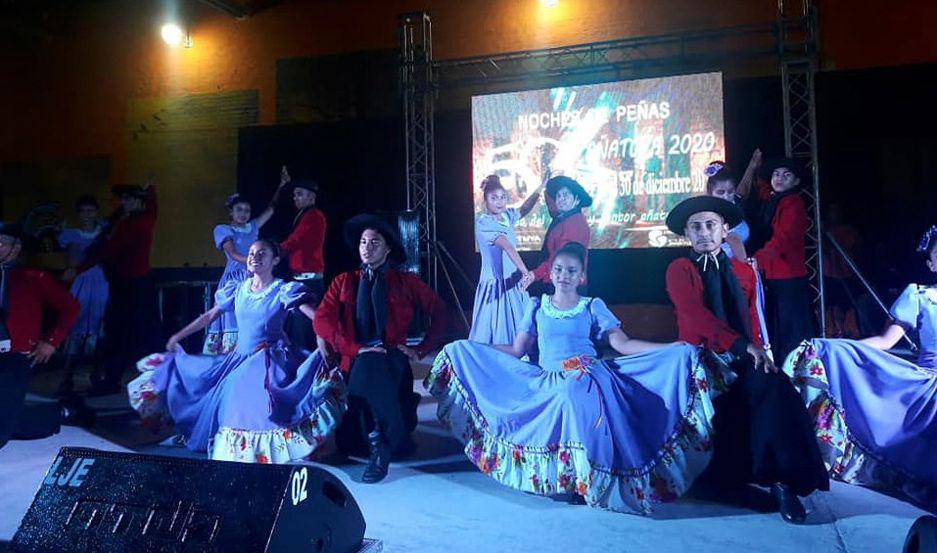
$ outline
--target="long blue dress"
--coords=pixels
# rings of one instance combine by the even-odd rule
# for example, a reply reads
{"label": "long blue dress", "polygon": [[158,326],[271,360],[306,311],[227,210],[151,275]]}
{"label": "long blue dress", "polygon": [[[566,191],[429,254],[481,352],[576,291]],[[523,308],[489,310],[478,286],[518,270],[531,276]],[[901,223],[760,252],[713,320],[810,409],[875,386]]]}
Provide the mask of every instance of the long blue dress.
{"label": "long blue dress", "polygon": [[[103,335],[104,331],[103,325],[105,312],[109,296],[109,286],[101,265],[96,265],[76,276],[70,288],[70,293],[79,301],[81,308],[79,315],[69,337],[66,351],[71,354],[84,353],[89,354],[94,352],[97,343]],[[84,261],[88,247],[96,240],[102,229],[98,227],[90,232],[75,228],[64,229],[59,236],[59,244],[66,249],[73,245],[77,246],[81,256],[80,261]]]}
{"label": "long blue dress", "polygon": [[788,357],[784,368],[793,378],[816,422],[816,431],[825,461],[832,477],[846,482],[891,490],[930,505],[937,504],[937,383],[937,288],[910,284],[891,307],[890,314],[896,323],[919,332],[920,352],[916,364],[855,341],[818,339],[806,341]]}
{"label": "long blue dress", "polygon": [[[227,262],[217,288],[222,289],[228,282],[241,282],[249,276],[246,266],[242,263],[232,258],[223,248],[224,243],[230,240],[233,244],[236,252],[241,255],[246,256],[251,245],[257,240],[259,229],[256,220],[252,220],[242,227],[227,224],[217,225],[214,229],[213,234],[216,247],[225,254]],[[233,312],[224,314],[212,323],[206,330],[203,354],[223,354],[234,350],[236,346],[237,334],[237,323]]]}
{"label": "long blue dress", "polygon": [[343,380],[338,369],[330,370],[320,352],[309,353],[291,346],[282,331],[288,310],[308,299],[301,285],[277,279],[261,292],[250,291],[251,279],[240,282],[231,281],[216,293],[216,305],[226,312],[234,312],[238,325],[237,349],[225,355],[188,355],[179,347],[173,352],[152,355],[138,362],[138,369],[143,373],[128,385],[130,404],[143,416],[143,425],[157,428],[170,420],[192,451],[207,451],[210,459],[262,463],[282,463],[306,457],[334,430],[345,408]]}
{"label": "long blue dress", "polygon": [[648,514],[656,503],[674,500],[686,491],[710,461],[713,407],[709,374],[703,364],[702,350],[686,345],[676,345],[648,353],[600,361],[594,343],[620,324],[601,299],[584,298],[571,310],[558,310],[547,295],[530,300],[520,329],[537,337],[540,354],[539,364],[528,363],[486,345],[464,340],[451,343],[440,352],[424,384],[438,401],[437,415],[465,445],[464,452],[481,471],[508,487],[539,494],[574,493],[584,497],[590,506],[632,513]]}
{"label": "long blue dress", "polygon": [[514,228],[521,217],[518,209],[510,208],[499,218],[486,213],[477,216],[475,227],[475,237],[481,257],[481,270],[474,301],[472,324],[469,336],[470,340],[487,344],[511,344],[516,336],[529,296],[519,288],[521,277],[521,273],[503,250],[494,243],[498,237],[503,236],[516,248],[517,242]]}

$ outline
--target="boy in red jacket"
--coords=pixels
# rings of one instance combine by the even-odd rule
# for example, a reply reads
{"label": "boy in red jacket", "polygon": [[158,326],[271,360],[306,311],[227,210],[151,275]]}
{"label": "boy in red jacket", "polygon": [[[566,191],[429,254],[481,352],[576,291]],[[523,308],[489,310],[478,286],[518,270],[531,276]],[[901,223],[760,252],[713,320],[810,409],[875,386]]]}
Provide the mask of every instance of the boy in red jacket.
{"label": "boy in red jacket", "polygon": [[[324,265],[323,248],[327,225],[325,215],[315,207],[319,191],[317,183],[308,179],[298,179],[292,182],[294,204],[298,212],[294,220],[293,229],[289,235],[280,245],[282,254],[287,257],[290,271],[294,280],[304,285],[315,297],[317,303],[324,295]],[[291,341],[299,346],[311,351],[316,347],[315,335],[308,319],[302,316],[291,316],[286,323],[286,331]]]}
{"label": "boy in red jacket", "polygon": [[[51,276],[41,271],[21,267],[18,263],[25,236],[18,225],[0,223],[0,447],[4,446],[15,431],[27,389],[30,368],[48,361],[61,343],[68,335],[79,313],[79,303]],[[42,329],[43,312],[54,313],[54,318],[46,331]]]}
{"label": "boy in red jacket", "polygon": [[[341,358],[341,368],[348,373],[349,410],[337,435],[340,448],[355,449],[355,442],[362,441],[358,433],[366,435],[371,461],[361,478],[366,483],[378,482],[387,475],[391,451],[407,450],[413,446],[409,436],[416,426],[419,396],[413,393],[413,373],[410,365],[442,344],[446,327],[446,306],[433,290],[413,275],[396,269],[394,265],[405,260],[405,254],[396,230],[386,221],[377,216],[365,214],[354,217],[345,223],[345,238],[350,248],[357,247],[362,262],[361,269],[338,275],[332,282],[316,311],[314,326],[323,349],[336,351]],[[422,342],[411,349],[406,342],[409,328],[417,310],[430,317],[430,325]]]}
{"label": "boy in red jacket", "polygon": [[736,376],[728,380],[729,387],[713,401],[716,411],[711,423],[715,429],[714,454],[706,475],[719,486],[721,491],[754,483],[770,488],[783,520],[798,524],[806,521],[806,512],[798,497],[829,488],[828,476],[820,454],[812,422],[799,395],[787,377],[779,371],[765,351],[757,322],[755,276],[751,266],[727,256],[721,247],[729,228],[737,225],[742,218],[740,208],[725,200],[710,196],[698,196],[683,201],[670,212],[665,223],[672,232],[686,236],[691,242],[691,252],[671,263],[666,272],[666,289],[675,307],[679,339],[711,350]]}
{"label": "boy in red jacket", "polygon": [[774,159],[765,165],[764,173],[771,183],[759,182],[755,191],[760,215],[753,223],[761,227],[761,234],[768,240],[752,255],[765,278],[767,318],[774,351],[774,359],[782,364],[787,355],[803,340],[814,336],[814,320],[810,288],[807,274],[805,240],[810,222],[801,190],[803,171],[801,165],[795,160],[788,158]]}

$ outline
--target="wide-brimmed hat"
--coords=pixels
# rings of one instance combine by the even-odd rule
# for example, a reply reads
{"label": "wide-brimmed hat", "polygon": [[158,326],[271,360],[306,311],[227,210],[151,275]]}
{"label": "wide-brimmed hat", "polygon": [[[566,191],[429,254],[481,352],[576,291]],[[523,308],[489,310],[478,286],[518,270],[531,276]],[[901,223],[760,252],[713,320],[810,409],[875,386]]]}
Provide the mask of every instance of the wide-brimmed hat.
{"label": "wide-brimmed hat", "polygon": [[21,225],[16,223],[0,222],[0,235],[5,235],[20,239],[22,241],[27,238],[27,237]]}
{"label": "wide-brimmed hat", "polygon": [[796,159],[787,157],[776,157],[768,160],[762,167],[762,178],[769,183],[775,170],[782,167],[791,171],[800,181],[804,182],[807,172],[802,162]]}
{"label": "wide-brimmed hat", "polygon": [[372,229],[381,234],[390,249],[389,258],[398,263],[406,262],[406,253],[403,247],[396,225],[392,224],[387,218],[374,214],[360,214],[346,221],[344,225],[344,235],[346,243],[352,250],[357,252],[362,233],[367,229]]}
{"label": "wide-brimmed hat", "polygon": [[113,186],[111,190],[113,195],[119,197],[126,195],[128,195],[142,199],[146,198],[146,189],[139,185],[124,184]]}
{"label": "wide-brimmed hat", "polygon": [[0,235],[4,235],[13,237],[19,240],[21,247],[25,250],[34,250],[37,245],[37,241],[34,236],[26,232],[22,225],[16,223],[0,222]]}
{"label": "wide-brimmed hat", "polygon": [[300,178],[291,180],[288,186],[291,191],[296,188],[301,188],[312,192],[318,194],[320,190],[318,183],[314,180],[310,178]]}
{"label": "wide-brimmed hat", "polygon": [[556,193],[562,188],[568,188],[572,194],[580,200],[579,208],[583,208],[591,206],[593,201],[592,197],[586,191],[576,180],[564,175],[551,177],[546,184],[546,194],[555,200]]}
{"label": "wide-brimmed hat", "polygon": [[687,222],[692,215],[702,212],[714,212],[722,216],[726,224],[731,228],[739,224],[743,219],[743,214],[740,208],[734,204],[724,199],[712,196],[696,196],[684,200],[678,204],[671,210],[666,219],[666,224],[669,230],[679,235],[684,235]]}

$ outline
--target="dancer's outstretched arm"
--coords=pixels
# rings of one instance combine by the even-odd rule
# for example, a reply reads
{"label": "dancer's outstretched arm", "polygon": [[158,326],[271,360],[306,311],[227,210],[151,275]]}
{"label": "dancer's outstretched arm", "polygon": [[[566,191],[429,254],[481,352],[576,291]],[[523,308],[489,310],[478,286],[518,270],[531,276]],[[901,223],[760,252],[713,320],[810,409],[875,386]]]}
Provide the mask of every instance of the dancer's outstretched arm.
{"label": "dancer's outstretched arm", "polygon": [[166,345],[166,351],[171,352],[175,350],[175,346],[181,341],[187,337],[205,328],[222,314],[222,309],[216,306],[202,314],[170,338]]}
{"label": "dancer's outstretched arm", "polygon": [[616,328],[608,332],[609,344],[614,350],[623,355],[629,355],[661,349],[670,345],[669,343],[659,343],[629,338],[620,328]]}
{"label": "dancer's outstretched arm", "polygon": [[280,182],[272,197],[268,206],[255,220],[258,228],[263,227],[269,220],[272,216],[276,206],[279,201],[281,193],[285,187],[291,180],[290,176],[285,165],[281,169]]}
{"label": "dancer's outstretched arm", "polygon": [[539,187],[532,192],[519,208],[520,216],[523,217],[530,213],[539,201],[542,192],[547,182],[543,181]]}
{"label": "dancer's outstretched arm", "polygon": [[858,341],[873,348],[883,350],[891,349],[905,334],[905,328],[898,324],[890,324],[882,334],[866,338]]}

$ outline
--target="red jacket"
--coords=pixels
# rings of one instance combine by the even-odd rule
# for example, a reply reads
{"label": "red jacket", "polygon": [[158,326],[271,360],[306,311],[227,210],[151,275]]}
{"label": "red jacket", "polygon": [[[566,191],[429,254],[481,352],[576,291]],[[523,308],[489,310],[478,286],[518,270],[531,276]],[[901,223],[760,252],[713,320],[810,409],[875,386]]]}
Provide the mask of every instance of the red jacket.
{"label": "red jacket", "polygon": [[[80,308],[79,302],[49,274],[35,269],[15,268],[8,271],[8,291],[10,302],[10,309],[5,322],[11,341],[11,351],[25,353],[32,351],[37,341],[43,340],[56,347],[67,337],[78,316]],[[43,314],[55,314],[52,323],[46,332],[42,331]]]}
{"label": "red jacket", "polygon": [[[669,296],[675,307],[678,329],[679,339],[691,344],[705,347],[719,353],[727,352],[741,336],[726,323],[717,317],[705,304],[703,282],[698,267],[688,258],[679,258],[671,262],[666,272],[666,288]],[[756,296],[756,281],[753,269],[745,263],[732,259],[732,269],[746,297],[750,312],[752,342],[759,347],[763,344],[759,329]]]}
{"label": "red jacket", "polygon": [[549,283],[554,258],[557,251],[570,242],[577,242],[581,244],[588,250],[590,239],[590,230],[585,216],[580,212],[564,220],[558,224],[545,236],[548,258],[537,267],[533,271],[537,280]]}
{"label": "red jacket", "polygon": [[104,245],[96,251],[93,247],[89,256],[78,268],[78,272],[84,271],[100,263],[104,265],[108,275],[123,280],[145,276],[150,270],[150,256],[158,211],[158,206],[155,186],[150,186],[147,190],[144,210],[122,218],[116,223]]}
{"label": "red jacket", "polygon": [[[808,217],[804,201],[800,193],[795,193],[782,198],[778,203],[772,221],[772,237],[754,255],[760,269],[764,274],[766,279],[789,279],[807,276],[805,241],[810,221]],[[766,183],[758,182],[759,199],[764,202],[770,201],[771,187]]]}
{"label": "red jacket", "polygon": [[292,232],[280,245],[282,252],[288,256],[288,264],[293,274],[304,273],[324,273],[323,247],[326,230],[326,220],[322,212],[315,208],[310,208],[301,214]]}
{"label": "red jacket", "polygon": [[[443,343],[446,326],[446,306],[434,291],[415,276],[390,268],[386,274],[388,306],[384,345],[390,348],[406,344],[407,335],[416,307],[430,317],[430,325],[422,343],[414,348],[417,354],[422,357]],[[355,336],[355,314],[357,291],[361,276],[361,269],[340,274],[333,280],[316,311],[314,321],[315,333],[320,336],[341,355],[341,369],[348,371],[361,346]]]}

